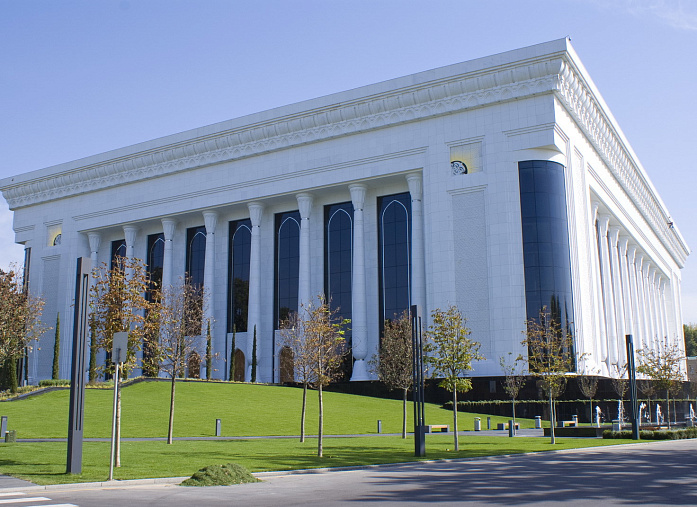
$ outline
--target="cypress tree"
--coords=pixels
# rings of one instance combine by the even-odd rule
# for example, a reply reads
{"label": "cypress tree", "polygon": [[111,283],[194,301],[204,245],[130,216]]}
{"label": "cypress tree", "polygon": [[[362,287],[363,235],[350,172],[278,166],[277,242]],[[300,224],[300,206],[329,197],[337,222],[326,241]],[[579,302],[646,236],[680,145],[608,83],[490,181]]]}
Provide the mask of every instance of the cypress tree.
{"label": "cypress tree", "polygon": [[60,315],[58,312],[57,314],[55,330],[54,351],[52,374],[52,379],[56,380],[59,379],[59,365],[60,343]]}
{"label": "cypress tree", "polygon": [[207,334],[206,357],[206,379],[209,380],[211,379],[212,365],[212,340],[210,326],[210,320],[207,323]]}
{"label": "cypress tree", "polygon": [[253,347],[251,367],[251,382],[254,383],[256,382],[257,358],[257,330],[255,324],[253,335]]}

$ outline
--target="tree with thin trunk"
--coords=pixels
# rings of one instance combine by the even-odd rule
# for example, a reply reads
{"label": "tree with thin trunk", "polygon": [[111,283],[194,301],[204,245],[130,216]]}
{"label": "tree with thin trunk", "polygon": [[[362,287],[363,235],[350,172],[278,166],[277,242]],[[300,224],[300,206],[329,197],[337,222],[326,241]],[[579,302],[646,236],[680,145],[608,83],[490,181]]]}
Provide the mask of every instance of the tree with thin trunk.
{"label": "tree with thin trunk", "polygon": [[180,280],[179,284],[164,288],[162,293],[159,297],[160,304],[149,313],[149,318],[159,331],[159,339],[149,345],[152,355],[149,360],[156,362],[160,370],[170,378],[170,396],[169,419],[167,437],[167,443],[172,445],[175,407],[176,387],[176,381],[185,369],[189,356],[198,351],[202,340],[200,336],[204,305],[202,288],[190,283],[190,280]]}
{"label": "tree with thin trunk", "polygon": [[541,385],[549,400],[551,444],[555,444],[555,410],[554,401],[561,393],[565,387],[567,374],[575,370],[575,365],[573,349],[573,339],[569,329],[569,325],[562,325],[557,315],[544,307],[540,310],[538,318],[526,320],[525,339],[521,342],[528,350],[528,369],[531,375],[538,377]]}
{"label": "tree with thin trunk", "polygon": [[[128,332],[127,359],[123,366],[123,377],[127,378],[130,372],[136,365],[137,350],[140,350],[147,333],[146,317],[154,304],[146,299],[145,295],[150,283],[147,276],[145,265],[140,259],[132,258],[118,257],[111,270],[105,263],[92,269],[93,282],[90,288],[90,331],[95,335],[97,346],[111,353],[114,333],[119,332]],[[120,436],[121,416],[121,390],[117,396],[117,410],[116,433]],[[120,438],[116,439],[116,466],[120,467]],[[116,366],[111,362],[104,367],[104,372],[114,375]]]}
{"label": "tree with thin trunk", "polygon": [[0,365],[4,365],[7,373],[12,377],[9,387],[12,392],[16,392],[17,386],[17,360],[24,354],[26,349],[46,331],[51,329],[40,321],[44,305],[43,298],[31,295],[24,285],[22,273],[12,265],[9,270],[0,270]]}
{"label": "tree with thin trunk", "polygon": [[512,413],[513,427],[515,432],[515,421],[516,417],[515,406],[515,401],[520,391],[525,384],[526,380],[524,369],[524,359],[522,354],[513,359],[513,355],[510,351],[507,356],[501,356],[499,360],[501,368],[504,374],[504,389],[511,399],[512,403]]}
{"label": "tree with thin trunk", "polygon": [[61,314],[57,313],[56,318],[56,323],[54,337],[54,344],[52,374],[52,379],[56,380],[59,379],[59,367],[60,345],[60,315]]}
{"label": "tree with thin trunk", "polygon": [[472,387],[470,378],[461,378],[473,369],[472,362],[485,359],[479,352],[480,343],[469,338],[471,332],[466,326],[466,320],[455,306],[450,305],[445,311],[438,309],[433,311],[431,317],[432,323],[426,333],[426,343],[423,350],[426,354],[425,361],[432,369],[433,376],[441,379],[440,386],[453,393],[453,416],[454,450],[459,451],[459,444],[457,420],[457,393],[469,391]]}
{"label": "tree with thin trunk", "polygon": [[207,322],[206,337],[206,353],[205,357],[206,363],[206,379],[209,380],[212,378],[212,341],[210,325],[210,321]]}
{"label": "tree with thin trunk", "polygon": [[236,325],[233,325],[232,340],[231,347],[231,351],[229,359],[230,362],[229,367],[229,381],[234,381],[235,377],[235,362],[234,358],[236,346]]}
{"label": "tree with thin trunk", "polygon": [[[627,375],[627,363],[623,365],[612,365],[612,369],[614,370],[614,374],[611,378],[611,384],[615,392],[618,396],[618,404],[623,406],[624,401],[624,397],[629,387],[629,382],[627,378],[623,378]],[[621,426],[622,422],[620,409],[618,407],[618,420]]]}
{"label": "tree with thin trunk", "polygon": [[255,323],[253,331],[253,345],[251,367],[251,383],[255,383],[257,379],[257,329]]}
{"label": "tree with thin trunk", "polygon": [[598,376],[594,374],[590,375],[582,375],[577,378],[577,382],[579,389],[584,396],[589,399],[590,417],[590,425],[593,426],[593,410],[592,401],[597,391],[598,385]]}
{"label": "tree with thin trunk", "polygon": [[680,381],[686,380],[682,367],[685,357],[679,344],[675,341],[671,341],[666,337],[658,347],[639,350],[639,364],[637,367],[637,373],[643,374],[654,381],[657,389],[665,391],[666,395],[666,403],[668,427],[670,427],[670,393]]}
{"label": "tree with thin trunk", "polygon": [[652,380],[648,379],[637,379],[637,388],[647,399],[647,411],[649,423],[651,420],[651,413],[652,415],[651,406],[651,399],[654,394],[656,394],[656,388]]}
{"label": "tree with thin trunk", "polygon": [[391,390],[398,389],[402,391],[403,404],[402,409],[402,439],[407,437],[407,395],[413,384],[412,357],[412,332],[410,313],[406,311],[399,316],[385,322],[383,335],[380,345],[379,356],[374,356],[369,362],[370,370]]}
{"label": "tree with thin trunk", "polygon": [[311,364],[313,369],[314,384],[318,392],[319,413],[318,430],[318,457],[323,457],[323,423],[324,419],[323,388],[339,375],[343,355],[345,351],[344,330],[349,321],[339,317],[339,307],[332,310],[329,303],[323,295],[319,295],[315,301],[302,305],[299,313],[304,321],[304,331],[309,348],[313,355]]}
{"label": "tree with thin trunk", "polygon": [[307,395],[308,387],[315,383],[314,352],[312,349],[312,343],[306,337],[304,326],[305,322],[300,317],[298,312],[291,312],[285,320],[281,324],[280,328],[282,346],[287,347],[290,351],[293,359],[294,375],[296,380],[301,383],[303,387],[300,432],[300,442],[305,442],[305,430],[307,399]]}

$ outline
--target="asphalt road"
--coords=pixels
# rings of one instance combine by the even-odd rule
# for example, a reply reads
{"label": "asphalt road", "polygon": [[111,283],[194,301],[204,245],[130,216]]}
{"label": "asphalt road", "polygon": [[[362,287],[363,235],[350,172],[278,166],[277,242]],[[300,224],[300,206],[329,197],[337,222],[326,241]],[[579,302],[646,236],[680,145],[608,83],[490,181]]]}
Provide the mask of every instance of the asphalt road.
{"label": "asphalt road", "polygon": [[347,471],[261,474],[262,483],[225,487],[187,488],[171,485],[157,485],[126,487],[117,485],[98,488],[49,488],[39,492],[28,490],[26,494],[47,497],[54,504],[74,504],[82,507],[127,505],[177,507],[230,505],[261,506],[357,505],[379,503],[383,505],[420,505],[425,504],[490,506],[503,505],[548,506],[564,503],[576,506],[663,505],[697,505],[697,440],[681,440],[547,453],[468,460],[383,466]]}

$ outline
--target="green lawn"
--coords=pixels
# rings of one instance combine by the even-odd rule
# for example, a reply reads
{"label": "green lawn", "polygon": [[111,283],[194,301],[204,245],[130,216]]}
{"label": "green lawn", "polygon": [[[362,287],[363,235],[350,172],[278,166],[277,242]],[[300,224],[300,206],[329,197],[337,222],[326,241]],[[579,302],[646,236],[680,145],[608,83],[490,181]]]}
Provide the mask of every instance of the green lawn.
{"label": "green lawn", "polygon": [[[215,429],[215,419],[222,419],[222,436],[297,435],[299,431],[302,389],[278,386],[212,382],[178,382],[176,393],[174,435],[179,437],[192,436],[213,436]],[[377,419],[382,420],[383,433],[399,433],[401,429],[402,405],[401,401],[335,393],[325,393],[325,434],[356,434],[377,433]],[[16,430],[18,438],[67,437],[69,390],[64,390],[38,395],[22,400],[0,403],[0,415],[8,415],[8,429]],[[166,382],[141,382],[122,389],[122,437],[165,437],[167,433],[170,383]],[[109,437],[111,430],[113,391],[106,389],[86,389],[84,437]],[[452,424],[452,412],[434,404],[427,404],[425,411],[427,424]],[[317,433],[317,393],[311,390],[308,394],[307,433]],[[473,430],[473,417],[481,414],[459,412],[459,430]],[[534,420],[520,418],[521,427],[534,427]],[[506,422],[509,418],[492,416],[492,426],[499,422]],[[408,427],[412,427],[412,403],[408,407]],[[486,427],[486,415],[482,415],[482,428]]]}
{"label": "green lawn", "polygon": [[[212,441],[176,441],[170,446],[161,441],[122,442],[122,468],[116,470],[115,477],[121,479],[179,476],[189,476],[206,465],[238,462],[253,471],[284,470],[323,467],[350,466],[413,461],[413,437],[377,436],[325,439],[325,458],[316,458],[316,439],[310,439],[302,444],[295,439],[271,439]],[[175,437],[210,436],[214,434],[216,417],[222,419],[222,436],[241,436],[298,435],[302,390],[290,387],[212,382],[182,382],[177,384],[177,399],[175,415]],[[0,443],[0,472],[43,484],[105,480],[108,476],[109,442],[88,442],[84,444],[83,475],[65,475],[67,444],[59,442],[35,443],[19,442],[14,444]],[[383,433],[400,433],[402,401],[326,392],[325,401],[325,434],[376,434],[378,420],[382,420]],[[625,441],[590,439],[560,439],[553,447],[546,438],[529,438],[485,437],[473,432],[460,438],[461,452],[452,452],[452,435],[427,435],[427,459],[460,458],[615,444]],[[16,430],[18,438],[67,437],[68,390],[48,393],[22,400],[0,403],[0,414],[9,416],[8,429]],[[169,382],[142,382],[123,388],[123,412],[122,437],[165,437],[167,430],[169,394]],[[88,389],[86,395],[84,433],[86,437],[110,437],[113,391],[104,389]],[[426,407],[426,422],[432,424],[452,424],[452,412],[429,403]],[[310,390],[308,398],[307,434],[315,434],[317,430],[317,393]],[[472,430],[475,414],[459,412],[460,430]],[[519,418],[522,427],[533,427],[535,421]],[[507,417],[492,417],[492,424],[507,421]],[[411,428],[412,405],[408,404],[409,428]],[[481,415],[484,428],[487,416]]]}
{"label": "green lawn", "polygon": [[[122,467],[115,470],[115,479],[189,476],[206,465],[235,462],[245,466],[253,472],[263,471],[363,465],[415,461],[413,438],[402,439],[394,436],[375,436],[347,438],[326,438],[324,444],[325,458],[316,458],[316,439],[308,439],[304,444],[294,439],[269,439],[221,441],[176,441],[171,446],[162,441],[126,442],[122,443]],[[0,444],[0,472],[41,484],[103,481],[108,478],[109,443],[88,442],[84,444],[83,475],[65,475],[66,444],[53,443],[34,443]],[[428,435],[426,442],[427,459],[449,459],[543,451],[628,443],[633,441],[593,439],[558,439],[553,447],[547,438],[463,436],[460,440],[461,451],[452,452],[452,435]]]}

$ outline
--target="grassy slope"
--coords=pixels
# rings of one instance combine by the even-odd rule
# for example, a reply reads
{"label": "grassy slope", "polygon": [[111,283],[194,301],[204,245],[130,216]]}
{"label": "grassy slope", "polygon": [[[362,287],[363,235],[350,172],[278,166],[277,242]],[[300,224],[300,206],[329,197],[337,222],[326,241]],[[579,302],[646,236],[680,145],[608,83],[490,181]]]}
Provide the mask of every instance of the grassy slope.
{"label": "grassy slope", "polygon": [[[224,441],[178,441],[169,446],[163,441],[123,442],[122,447],[122,467],[115,470],[115,479],[189,476],[204,466],[234,462],[244,465],[252,471],[285,470],[325,467],[349,466],[416,461],[412,438],[403,439],[393,436],[347,438],[327,438],[324,444],[325,458],[316,458],[316,439],[309,439],[304,443],[291,439]],[[0,472],[42,484],[105,481],[108,475],[109,443],[84,443],[83,475],[65,475],[66,447],[65,443],[36,443],[0,444]],[[553,447],[547,438],[529,438],[485,437],[473,435],[461,436],[459,453],[452,452],[452,435],[428,435],[426,443],[427,459],[450,459],[619,444],[633,442],[624,440],[582,439],[559,439]]]}
{"label": "grassy slope", "polygon": [[[290,387],[228,383],[182,382],[177,384],[174,436],[214,436],[216,418],[222,419],[222,436],[297,435],[299,430],[302,389]],[[402,403],[398,400],[388,400],[337,393],[325,393],[325,434],[352,434],[375,433],[377,428],[376,420],[381,419],[384,434],[401,432]],[[69,391],[53,392],[16,401],[0,403],[0,415],[8,415],[8,429],[17,430],[18,438],[67,437]],[[165,437],[167,430],[170,384],[166,382],[142,382],[122,389],[122,437]],[[113,391],[105,389],[88,389],[86,393],[84,437],[110,437]],[[426,407],[426,422],[433,424],[452,424],[452,412],[428,403]],[[313,434],[317,431],[317,393],[309,390],[306,433]],[[474,414],[460,412],[458,417],[459,429],[472,430]],[[520,418],[522,427],[533,427],[533,421]],[[492,417],[492,425],[506,421],[507,417]],[[409,428],[412,424],[412,403],[408,405]],[[485,428],[486,416],[481,417]]]}

